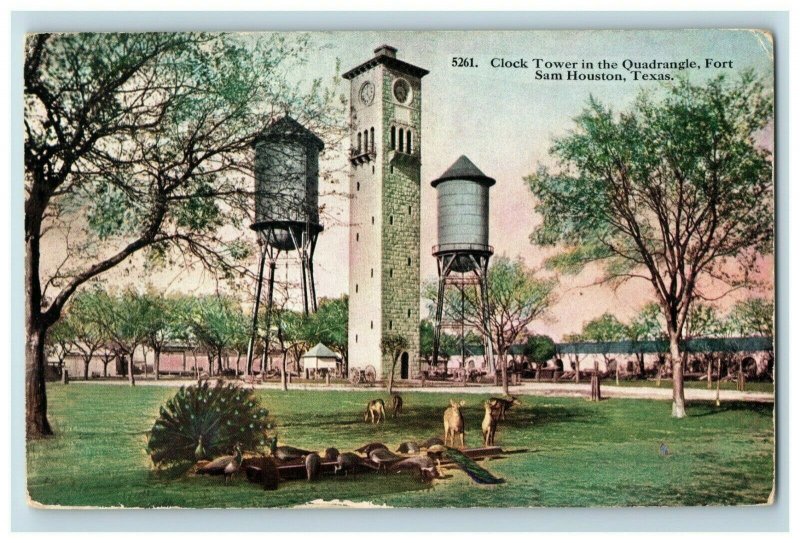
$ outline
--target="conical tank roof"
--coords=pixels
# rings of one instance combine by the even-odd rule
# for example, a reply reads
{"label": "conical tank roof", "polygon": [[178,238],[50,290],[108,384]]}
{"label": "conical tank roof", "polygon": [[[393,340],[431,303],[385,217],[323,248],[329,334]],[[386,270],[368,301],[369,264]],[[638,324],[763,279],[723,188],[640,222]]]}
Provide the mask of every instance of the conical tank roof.
{"label": "conical tank roof", "polygon": [[270,124],[256,136],[254,143],[263,140],[270,140],[293,139],[309,142],[316,146],[321,150],[324,148],[324,143],[317,135],[290,116],[286,115]]}
{"label": "conical tank roof", "polygon": [[476,181],[487,186],[492,186],[496,181],[492,178],[487,176],[464,155],[462,155],[438,178],[430,183],[434,188],[443,181],[456,179]]}

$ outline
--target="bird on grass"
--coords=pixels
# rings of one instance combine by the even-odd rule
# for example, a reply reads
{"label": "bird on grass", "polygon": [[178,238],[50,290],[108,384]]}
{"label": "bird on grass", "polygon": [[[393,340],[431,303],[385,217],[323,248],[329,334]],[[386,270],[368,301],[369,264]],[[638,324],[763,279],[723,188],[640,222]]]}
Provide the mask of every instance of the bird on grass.
{"label": "bird on grass", "polygon": [[441,438],[437,437],[432,437],[427,440],[419,445],[422,448],[429,448],[438,445],[444,445],[444,441]]}
{"label": "bird on grass", "polygon": [[221,456],[209,461],[200,460],[196,465],[195,473],[207,475],[225,475],[226,482],[241,465],[242,457],[241,447],[237,444],[235,447],[234,454]]}
{"label": "bird on grass", "polygon": [[659,452],[661,456],[666,456],[670,455],[670,452],[668,447],[663,441],[660,445]]}
{"label": "bird on grass", "polygon": [[380,449],[389,449],[385,444],[378,442],[371,442],[355,450],[355,452],[359,452],[364,454],[368,456],[370,455],[372,451]]}
{"label": "bird on grass", "polygon": [[249,481],[261,485],[264,490],[277,490],[280,478],[278,469],[273,459],[262,454],[259,458],[248,461],[244,467],[246,476]]}
{"label": "bird on grass", "polygon": [[284,462],[301,459],[307,455],[308,455],[315,451],[310,451],[289,446],[277,446],[277,435],[269,439],[269,448],[273,457],[279,461]]}
{"label": "bird on grass", "polygon": [[408,471],[416,471],[419,475],[422,481],[426,482],[439,477],[440,475],[432,458],[426,455],[421,455],[404,459],[392,465],[391,469],[393,472]]}
{"label": "bird on grass", "polygon": [[403,454],[415,454],[419,452],[420,448],[418,444],[413,441],[408,441],[410,442],[405,442],[399,445],[395,452],[399,452]]}
{"label": "bird on grass", "polygon": [[475,482],[479,484],[496,484],[505,483],[504,479],[495,476],[476,462],[457,449],[438,445],[428,448],[428,455],[439,463],[439,460],[449,460],[457,467],[464,472]]}
{"label": "bird on grass", "polygon": [[306,456],[304,461],[306,470],[307,480],[312,481],[318,479],[320,475],[321,464],[322,462],[321,457],[316,453],[311,453]]}

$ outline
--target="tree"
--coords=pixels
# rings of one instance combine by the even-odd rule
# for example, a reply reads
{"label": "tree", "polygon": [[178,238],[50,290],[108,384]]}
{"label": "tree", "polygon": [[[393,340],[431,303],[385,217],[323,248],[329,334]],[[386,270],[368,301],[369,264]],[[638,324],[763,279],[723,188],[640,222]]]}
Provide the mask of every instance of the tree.
{"label": "tree", "polygon": [[110,347],[123,361],[127,361],[127,372],[131,386],[135,386],[135,373],[134,354],[137,347],[145,343],[147,336],[148,316],[149,306],[142,296],[132,289],[126,289],[122,293],[113,295],[101,290],[96,291],[91,300],[91,304],[87,308],[89,318],[99,326]]}
{"label": "tree", "polygon": [[[609,313],[605,313],[599,317],[591,320],[584,324],[580,337],[582,341],[605,343],[619,341],[625,339],[628,331],[626,326],[619,321],[615,316]],[[619,384],[619,361],[612,358],[606,349],[602,354],[604,360],[606,364],[606,368],[610,370],[613,361],[616,382]]]}
{"label": "tree", "polygon": [[[70,302],[65,314],[61,320],[65,321],[72,332],[72,346],[75,352],[79,353],[83,361],[84,367],[84,380],[88,380],[90,363],[94,356],[107,346],[107,337],[100,322],[96,321],[97,313],[94,309],[95,304],[102,302],[98,299],[101,295],[97,289],[89,289],[77,293]],[[104,362],[104,374],[107,374],[107,362]]]}
{"label": "tree", "polygon": [[341,356],[346,368],[348,347],[348,298],[346,295],[336,299],[321,299],[317,311],[309,316],[306,323],[304,332],[307,342],[312,345],[319,343],[323,343]]}
{"label": "tree", "polygon": [[[647,341],[661,340],[665,338],[662,314],[661,309],[657,303],[647,303],[626,327],[626,334],[627,338],[636,343]],[[641,349],[635,354],[637,361],[637,372],[640,379],[645,377],[644,353]],[[659,354],[659,366],[657,370],[660,380],[661,368],[661,357]]]}
{"label": "tree", "polygon": [[403,352],[408,351],[410,343],[407,338],[401,334],[397,333],[385,334],[381,339],[381,351],[383,355],[390,356],[392,362],[388,377],[388,393],[391,395],[393,391],[394,376],[397,363]]}
{"label": "tree", "polygon": [[193,335],[206,351],[208,356],[209,376],[214,374],[214,362],[216,361],[216,374],[223,374],[223,355],[230,349],[238,349],[240,357],[242,346],[246,347],[246,341],[248,326],[246,317],[236,299],[216,295],[199,298],[195,304],[191,314],[191,324]]}
{"label": "tree", "polygon": [[[482,318],[481,303],[478,289],[465,289],[463,298],[464,318],[465,322],[484,337],[490,335],[501,371],[503,389],[508,395],[508,380],[506,356],[510,348],[534,320],[543,316],[546,310],[554,300],[555,281],[542,279],[537,276],[535,271],[527,267],[522,260],[513,260],[502,256],[495,259],[488,271],[488,327]],[[462,312],[462,298],[460,292],[450,291],[445,296],[444,314],[451,320],[460,319]],[[434,295],[426,288],[426,298],[435,299]]]}
{"label": "tree", "polygon": [[[44,381],[46,334],[59,318],[69,298],[85,283],[128,260],[132,255],[145,250],[151,262],[168,261],[174,253],[182,255],[186,267],[196,261],[226,275],[245,270],[240,263],[249,254],[245,245],[222,224],[238,226],[247,218],[252,196],[240,179],[251,171],[249,145],[275,111],[289,111],[308,126],[334,126],[328,114],[334,96],[317,81],[305,96],[283,76],[307,54],[308,37],[270,36],[244,39],[231,34],[175,33],[114,34],[114,33],[31,34],[26,43],[24,75],[25,124],[26,378],[26,427],[29,438],[51,434]],[[67,254],[56,270],[41,269],[40,253],[49,236],[55,237]]]}
{"label": "tree", "polygon": [[52,328],[51,334],[48,335],[45,350],[48,356],[54,357],[57,361],[58,367],[63,374],[66,357],[72,354],[72,350],[75,333],[70,323],[66,322],[62,320],[56,323]]}
{"label": "tree", "polygon": [[736,302],[732,308],[728,317],[729,327],[734,333],[743,336],[755,336],[772,337],[773,333],[774,319],[774,302],[763,298],[750,298]]}
{"label": "tree", "polygon": [[532,365],[536,365],[538,373],[538,367],[556,356],[556,348],[555,343],[549,336],[543,335],[533,335],[528,337],[524,345],[524,355]]}
{"label": "tree", "polygon": [[699,86],[682,77],[669,87],[659,100],[644,91],[629,111],[618,115],[592,98],[576,120],[576,127],[566,136],[556,139],[550,151],[561,165],[553,170],[542,166],[527,179],[543,221],[532,234],[533,242],[546,246],[563,245],[564,252],[550,260],[550,264],[566,271],[578,271],[591,262],[604,263],[605,280],[617,283],[635,278],[650,282],[665,320],[673,372],[673,417],[685,417],[681,344],[690,308],[695,300],[706,298],[701,285],[712,279],[736,288],[752,283],[751,276],[760,255],[771,251],[773,187],[771,153],[757,144],[757,136],[767,129],[773,114],[771,93],[749,71],[733,84],[721,75]]}

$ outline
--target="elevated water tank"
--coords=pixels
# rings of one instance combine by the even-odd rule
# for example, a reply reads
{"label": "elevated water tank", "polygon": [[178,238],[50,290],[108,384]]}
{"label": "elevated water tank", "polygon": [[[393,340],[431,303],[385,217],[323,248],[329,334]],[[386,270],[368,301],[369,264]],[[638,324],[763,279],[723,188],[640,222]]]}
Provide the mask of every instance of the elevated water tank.
{"label": "elevated water tank", "polygon": [[448,170],[430,184],[437,190],[438,229],[438,243],[433,249],[434,255],[458,254],[451,271],[464,272],[472,270],[475,265],[470,255],[492,255],[493,249],[489,244],[489,187],[495,184],[495,180],[487,176],[466,157],[462,155]]}
{"label": "elevated water tank", "polygon": [[318,184],[319,154],[324,147],[322,140],[290,116],[286,116],[270,124],[252,143],[255,150],[254,172],[255,178],[255,221],[250,227],[257,231],[268,244],[282,250],[294,250],[299,243],[303,232],[310,231],[316,234],[320,231],[318,203],[319,193]]}

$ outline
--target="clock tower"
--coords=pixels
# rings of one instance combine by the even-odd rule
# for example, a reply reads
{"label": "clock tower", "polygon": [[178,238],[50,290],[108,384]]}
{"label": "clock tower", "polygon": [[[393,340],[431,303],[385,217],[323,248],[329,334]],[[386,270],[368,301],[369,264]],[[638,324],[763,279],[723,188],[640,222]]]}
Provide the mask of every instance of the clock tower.
{"label": "clock tower", "polygon": [[419,358],[420,254],[420,163],[422,146],[421,133],[421,80],[429,71],[399,60],[395,47],[384,45],[375,50],[374,57],[345,73],[343,77],[350,81],[350,227],[348,364],[351,369],[374,368],[379,379],[386,379],[391,369],[392,358],[381,354],[381,338],[390,334],[400,334],[408,340],[409,347],[401,356],[395,369],[395,379],[408,379],[415,373]]}

